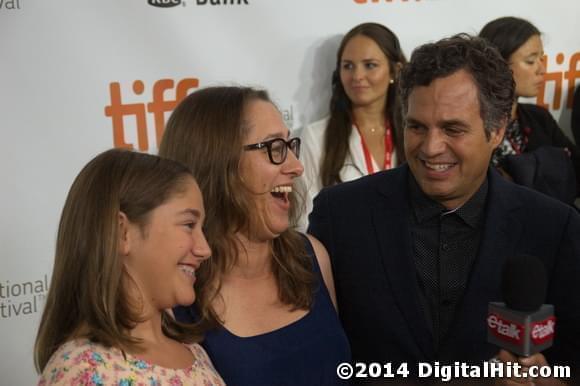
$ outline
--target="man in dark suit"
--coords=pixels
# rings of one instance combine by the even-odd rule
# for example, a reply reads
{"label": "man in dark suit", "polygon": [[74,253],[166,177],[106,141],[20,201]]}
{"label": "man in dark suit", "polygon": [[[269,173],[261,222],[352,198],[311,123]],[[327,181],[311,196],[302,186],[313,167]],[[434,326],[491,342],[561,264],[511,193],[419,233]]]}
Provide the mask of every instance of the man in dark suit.
{"label": "man in dark suit", "polygon": [[401,73],[400,92],[405,121],[404,136],[406,165],[322,190],[315,198],[308,231],[322,241],[331,256],[340,316],[350,341],[354,361],[407,363],[412,374],[419,362],[480,362],[498,355],[498,348],[486,342],[486,321],[488,301],[501,301],[500,278],[505,258],[522,253],[538,257],[544,263],[549,279],[547,303],[554,304],[558,322],[554,347],[524,360],[502,351],[499,356],[501,360],[518,360],[526,366],[546,363],[577,364],[580,353],[580,216],[571,208],[544,195],[508,182],[488,166],[492,152],[501,141],[514,99],[514,83],[508,66],[496,51],[481,39],[460,35],[419,47]]}

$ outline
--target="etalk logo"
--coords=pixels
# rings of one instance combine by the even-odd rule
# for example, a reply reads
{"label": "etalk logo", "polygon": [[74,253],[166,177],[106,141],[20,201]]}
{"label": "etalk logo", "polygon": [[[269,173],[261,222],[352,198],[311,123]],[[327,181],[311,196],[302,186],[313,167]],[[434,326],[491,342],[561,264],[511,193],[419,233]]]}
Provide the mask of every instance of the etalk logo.
{"label": "etalk logo", "polygon": [[531,330],[531,336],[533,343],[537,345],[542,344],[554,338],[555,328],[555,318],[553,316],[545,320],[536,322],[532,325]]}
{"label": "etalk logo", "polygon": [[522,340],[522,336],[523,326],[517,324],[509,320],[505,320],[499,316],[495,314],[490,314],[487,319],[487,323],[489,327],[495,336],[503,340],[511,342],[517,344],[521,344]]}

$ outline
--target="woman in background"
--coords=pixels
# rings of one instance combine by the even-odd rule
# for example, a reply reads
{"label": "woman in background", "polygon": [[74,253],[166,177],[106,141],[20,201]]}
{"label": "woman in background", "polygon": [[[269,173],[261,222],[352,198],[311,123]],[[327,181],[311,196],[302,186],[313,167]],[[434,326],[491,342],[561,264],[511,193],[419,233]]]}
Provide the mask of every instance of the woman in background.
{"label": "woman in background", "polygon": [[320,242],[292,230],[297,215],[295,181],[304,171],[299,159],[300,138],[291,138],[279,112],[265,91],[242,87],[213,87],[196,91],[182,101],[170,117],[160,147],[160,155],[183,163],[191,168],[207,201],[208,212],[205,229],[213,253],[212,258],[200,271],[196,285],[199,296],[195,305],[174,310],[178,320],[196,323],[206,334],[202,344],[225,381],[233,385],[332,385],[341,383],[336,374],[336,365],[350,359],[350,348],[336,313],[334,287],[328,254]]}
{"label": "woman in background", "polygon": [[527,20],[514,17],[502,17],[485,24],[479,35],[494,45],[511,67],[516,87],[516,99],[513,105],[511,119],[507,127],[504,139],[492,157],[492,163],[516,182],[534,188],[571,204],[580,191],[580,152],[570,139],[565,135],[548,110],[533,104],[518,103],[518,97],[536,97],[545,80],[544,52],[540,31]]}
{"label": "woman in background", "polygon": [[202,230],[205,215],[202,197],[198,186],[187,168],[175,162],[150,155],[121,150],[109,150],[99,155],[87,164],[76,178],[69,192],[60,220],[52,279],[35,346],[35,363],[40,375],[39,385],[179,385],[183,384],[223,385],[223,381],[216,372],[202,347],[195,343],[200,337],[196,330],[176,322],[165,310],[178,305],[191,305],[195,299],[194,285],[197,270],[211,252]]}
{"label": "woman in background", "polygon": [[[302,132],[305,171],[304,176],[308,191],[306,203],[308,214],[312,207],[312,200],[322,188],[396,166],[404,161],[401,131],[402,123],[397,93],[398,75],[406,60],[396,35],[389,28],[377,23],[364,23],[353,28],[344,36],[338,50],[336,64],[332,80],[332,94],[330,104],[330,116],[306,126]],[[305,218],[300,225],[305,226]]]}

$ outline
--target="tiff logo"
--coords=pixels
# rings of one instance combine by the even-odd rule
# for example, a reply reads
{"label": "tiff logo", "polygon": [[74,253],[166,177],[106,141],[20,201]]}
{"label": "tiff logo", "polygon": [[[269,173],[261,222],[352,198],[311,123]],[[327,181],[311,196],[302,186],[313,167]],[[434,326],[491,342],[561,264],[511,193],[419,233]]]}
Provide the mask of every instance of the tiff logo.
{"label": "tiff logo", "polygon": [[[187,96],[190,90],[199,87],[199,80],[195,78],[187,78],[179,81],[176,87],[173,79],[162,79],[155,82],[153,86],[152,101],[148,103],[123,103],[121,93],[121,86],[119,82],[113,82],[109,84],[110,100],[110,104],[105,107],[104,112],[106,116],[112,118],[114,147],[119,148],[135,149],[134,144],[125,142],[125,117],[133,116],[135,118],[138,146],[138,150],[143,151],[148,151],[149,145],[147,122],[146,113],[152,114],[154,120],[156,143],[159,144],[165,128],[165,114],[172,111],[176,107],[179,102]],[[135,95],[142,95],[145,90],[145,86],[142,80],[135,80],[132,85],[132,90]],[[175,86],[175,99],[166,99],[166,91],[174,89]]]}
{"label": "tiff logo", "polygon": [[[548,57],[544,55],[544,62],[546,66],[545,82],[541,87],[537,99],[537,104],[548,109],[559,110],[562,106],[564,82],[567,83],[565,89],[567,93],[565,108],[570,109],[572,108],[574,90],[576,85],[576,81],[580,78],[580,68],[578,68],[580,63],[580,52],[576,52],[571,55],[568,61],[568,67],[567,71],[564,70],[548,72]],[[553,101],[545,101],[546,93],[546,85],[553,83]],[[563,65],[565,61],[565,54],[560,52],[556,56],[555,60],[558,65]]]}
{"label": "tiff logo", "polygon": [[0,10],[5,9],[13,10],[16,9],[21,9],[20,2],[20,0],[0,0]]}

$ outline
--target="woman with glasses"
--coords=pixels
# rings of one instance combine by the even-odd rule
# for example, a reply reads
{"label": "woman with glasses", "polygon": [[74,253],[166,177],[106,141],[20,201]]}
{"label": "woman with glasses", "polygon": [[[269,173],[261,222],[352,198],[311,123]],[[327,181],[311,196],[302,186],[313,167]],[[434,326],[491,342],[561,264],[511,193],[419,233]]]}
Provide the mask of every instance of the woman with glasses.
{"label": "woman with glasses", "polygon": [[291,138],[279,112],[264,91],[243,87],[213,87],[196,91],[184,99],[170,117],[160,147],[160,155],[182,162],[191,168],[205,197],[207,211],[205,231],[213,253],[209,263],[202,267],[197,276],[198,297],[194,306],[174,309],[178,320],[194,323],[205,333],[204,346],[217,369],[227,383],[237,385],[330,385],[340,383],[336,375],[336,365],[350,359],[350,349],[336,313],[334,287],[327,251],[317,240],[298,233],[293,229],[297,215],[295,180],[304,172],[299,160],[300,138]]}
{"label": "woman with glasses", "polygon": [[519,97],[536,97],[544,85],[546,68],[541,33],[533,24],[526,20],[514,17],[502,17],[485,24],[479,35],[494,45],[512,69],[516,88],[516,98],[514,102],[510,121],[506,129],[504,139],[493,155],[492,162],[502,173],[515,182],[538,190],[571,204],[580,192],[580,152],[574,144],[563,132],[548,110],[538,105],[517,102]]}
{"label": "woman with glasses", "polygon": [[[332,79],[332,92],[329,116],[305,127],[301,134],[304,144],[305,181],[308,189],[307,212],[311,209],[313,199],[323,187],[354,179],[383,170],[395,167],[404,161],[401,132],[402,121],[397,93],[398,75],[406,60],[397,37],[390,29],[379,23],[364,23],[354,27],[344,36],[337,52],[335,68]],[[305,226],[306,218],[301,220],[301,226]]]}

